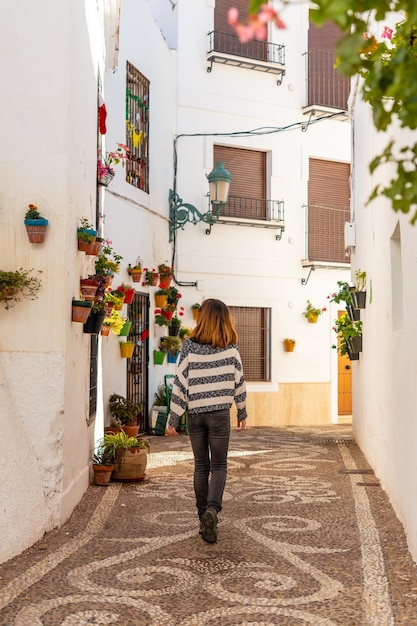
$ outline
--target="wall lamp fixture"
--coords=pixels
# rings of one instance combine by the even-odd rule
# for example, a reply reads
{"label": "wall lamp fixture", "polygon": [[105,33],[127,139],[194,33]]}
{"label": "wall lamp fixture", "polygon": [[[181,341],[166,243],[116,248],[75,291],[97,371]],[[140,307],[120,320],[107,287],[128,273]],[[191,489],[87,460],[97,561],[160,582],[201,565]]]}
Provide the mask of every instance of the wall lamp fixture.
{"label": "wall lamp fixture", "polygon": [[207,176],[209,183],[209,195],[211,207],[206,213],[202,213],[194,206],[183,201],[175,191],[169,189],[169,242],[173,240],[175,231],[179,228],[184,229],[185,224],[189,222],[195,225],[201,221],[209,225],[206,230],[206,234],[210,234],[212,225],[219,220],[221,208],[226,204],[228,197],[230,183],[232,179],[231,175],[224,167],[224,162],[218,161],[214,169]]}

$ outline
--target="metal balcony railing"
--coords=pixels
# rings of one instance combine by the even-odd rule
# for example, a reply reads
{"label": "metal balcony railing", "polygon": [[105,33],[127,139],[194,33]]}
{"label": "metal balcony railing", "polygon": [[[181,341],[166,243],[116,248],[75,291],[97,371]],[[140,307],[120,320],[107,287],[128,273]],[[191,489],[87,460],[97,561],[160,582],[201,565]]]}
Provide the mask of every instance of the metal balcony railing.
{"label": "metal balcony railing", "polygon": [[233,196],[229,196],[228,201],[221,211],[221,218],[231,217],[236,219],[241,218],[241,219],[250,220],[274,222],[284,222],[284,201],[279,201],[267,199],[262,199]]}
{"label": "metal balcony railing", "polygon": [[306,260],[313,262],[318,262],[341,263],[345,264],[350,262],[345,249],[344,240],[344,224],[350,220],[350,206],[344,206],[308,204],[304,206],[305,210],[306,240]]}
{"label": "metal balcony railing", "polygon": [[312,106],[317,105],[344,110],[348,109],[348,100],[350,89],[350,79],[339,73],[335,67],[336,57],[334,53],[317,49],[313,49],[305,53],[306,63],[307,102],[306,106]]}
{"label": "metal balcony railing", "polygon": [[211,65],[206,69],[211,72],[213,62],[243,67],[256,70],[279,75],[282,77],[285,73],[285,46],[264,41],[252,40],[246,43],[241,43],[236,35],[219,31],[212,31],[208,33],[209,39],[209,49],[207,58]]}

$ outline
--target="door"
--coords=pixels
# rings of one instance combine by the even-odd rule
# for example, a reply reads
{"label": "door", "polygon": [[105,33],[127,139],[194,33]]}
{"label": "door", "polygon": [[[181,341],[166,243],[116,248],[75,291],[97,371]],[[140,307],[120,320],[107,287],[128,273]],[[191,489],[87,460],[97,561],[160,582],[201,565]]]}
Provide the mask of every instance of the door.
{"label": "door", "polygon": [[[342,356],[338,352],[338,415],[343,416],[352,415],[352,375],[351,362],[347,355]],[[345,311],[338,311],[338,318],[345,313]]]}

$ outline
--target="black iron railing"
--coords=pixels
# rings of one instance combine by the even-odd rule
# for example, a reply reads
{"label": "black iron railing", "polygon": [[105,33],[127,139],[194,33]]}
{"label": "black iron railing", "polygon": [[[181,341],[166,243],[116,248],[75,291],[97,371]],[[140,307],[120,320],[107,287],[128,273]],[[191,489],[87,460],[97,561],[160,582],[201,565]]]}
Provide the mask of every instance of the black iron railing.
{"label": "black iron railing", "polygon": [[284,45],[276,44],[269,42],[254,40],[245,43],[241,43],[236,35],[212,30],[209,34],[209,54],[213,52],[218,52],[228,54],[235,56],[248,58],[283,65],[285,64],[285,49]]}
{"label": "black iron railing", "polygon": [[220,218],[225,217],[240,218],[250,220],[261,220],[282,222],[284,219],[284,202],[274,200],[233,196],[229,196],[228,201],[221,210]]}
{"label": "black iron railing", "polygon": [[336,57],[334,53],[317,49],[313,49],[305,53],[306,61],[307,93],[307,106],[319,105],[344,110],[348,110],[348,100],[350,88],[350,82],[349,78],[340,74],[335,66],[336,61]]}

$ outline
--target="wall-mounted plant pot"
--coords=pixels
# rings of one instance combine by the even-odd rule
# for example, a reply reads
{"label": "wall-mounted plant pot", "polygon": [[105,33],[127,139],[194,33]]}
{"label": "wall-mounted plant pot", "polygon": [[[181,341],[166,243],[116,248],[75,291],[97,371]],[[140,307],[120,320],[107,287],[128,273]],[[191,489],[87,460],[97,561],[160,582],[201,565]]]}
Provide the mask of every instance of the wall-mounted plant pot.
{"label": "wall-mounted plant pot", "polygon": [[141,282],[142,274],[143,273],[142,270],[137,270],[131,269],[130,271],[129,269],[129,274],[131,277],[133,282]]}
{"label": "wall-mounted plant pot", "polygon": [[120,298],[118,302],[114,303],[113,304],[114,309],[118,311],[122,310],[125,299],[124,294],[120,294]]}
{"label": "wall-mounted plant pot", "polygon": [[87,255],[96,256],[98,256],[100,252],[101,246],[104,239],[100,237],[96,237],[96,238],[88,247],[85,251]]}
{"label": "wall-mounted plant pot", "polygon": [[167,330],[167,326],[165,325],[154,324],[154,333],[155,337],[161,337],[166,336]]}
{"label": "wall-mounted plant pot", "polygon": [[289,339],[285,339],[283,342],[284,346],[284,350],[287,352],[293,352],[295,347],[295,342]]}
{"label": "wall-mounted plant pot", "polygon": [[166,289],[167,289],[171,286],[172,280],[172,275],[160,275],[160,287]]}
{"label": "wall-mounted plant pot", "polygon": [[92,306],[93,306],[93,301],[77,300],[73,299],[72,304],[72,321],[75,322],[85,323],[90,315]]}
{"label": "wall-mounted plant pot", "polygon": [[348,357],[351,361],[354,360],[359,360],[359,353],[355,353],[348,350]]}
{"label": "wall-mounted plant pot", "polygon": [[48,220],[44,218],[37,219],[25,219],[24,221],[28,237],[30,243],[43,243],[45,239],[48,222]]}
{"label": "wall-mounted plant pot", "polygon": [[155,293],[155,306],[158,308],[163,308],[166,306],[167,302],[167,295],[156,295]]}
{"label": "wall-mounted plant pot", "polygon": [[352,291],[351,293],[353,301],[354,308],[357,309],[365,309],[366,307],[366,291]]}
{"label": "wall-mounted plant pot", "polygon": [[78,228],[77,231],[78,246],[78,250],[92,254],[90,252],[98,234],[96,230],[90,229],[86,229]]}
{"label": "wall-mounted plant pot", "polygon": [[124,358],[132,358],[136,344],[133,342],[119,342],[121,357]]}
{"label": "wall-mounted plant pot", "polygon": [[350,351],[353,353],[358,353],[362,352],[362,337],[353,337],[346,340],[349,345]]}
{"label": "wall-mounted plant pot", "polygon": [[318,317],[318,315],[313,313],[308,313],[307,319],[309,323],[317,323]]}
{"label": "wall-mounted plant pot", "polygon": [[153,356],[154,364],[158,365],[162,365],[164,363],[165,355],[166,353],[162,351],[158,351],[154,350],[153,352]]}
{"label": "wall-mounted plant pot", "polygon": [[135,293],[135,289],[129,289],[124,292],[125,294],[124,304],[132,304],[134,297]]}
{"label": "wall-mounted plant pot", "polygon": [[119,336],[125,336],[127,337],[130,331],[132,323],[130,321],[126,321],[123,326],[119,334]]}
{"label": "wall-mounted plant pot", "polygon": [[352,321],[360,321],[360,309],[356,309],[352,306],[354,305],[347,305],[347,310],[349,318]]}
{"label": "wall-mounted plant pot", "polygon": [[106,325],[103,325],[101,329],[100,334],[103,336],[109,336],[110,332],[110,327]]}
{"label": "wall-mounted plant pot", "polygon": [[94,300],[98,287],[97,283],[94,279],[90,279],[80,279],[80,289],[83,296],[86,300]]}
{"label": "wall-mounted plant pot", "polygon": [[109,172],[105,175],[101,174],[98,175],[97,180],[98,184],[101,186],[107,187],[112,181],[115,175],[115,173],[113,172]]}
{"label": "wall-mounted plant pot", "polygon": [[92,312],[85,323],[84,322],[83,332],[87,334],[100,334],[101,330],[104,319],[106,316],[106,310],[102,311]]}
{"label": "wall-mounted plant pot", "polygon": [[171,323],[169,327],[169,336],[178,336],[181,324],[182,323],[177,324]]}
{"label": "wall-mounted plant pot", "polygon": [[200,313],[199,309],[192,309],[192,313],[194,321],[198,321],[199,311]]}
{"label": "wall-mounted plant pot", "polygon": [[167,358],[168,363],[175,364],[177,361],[179,353],[176,353],[175,355],[169,352],[168,351]]}

